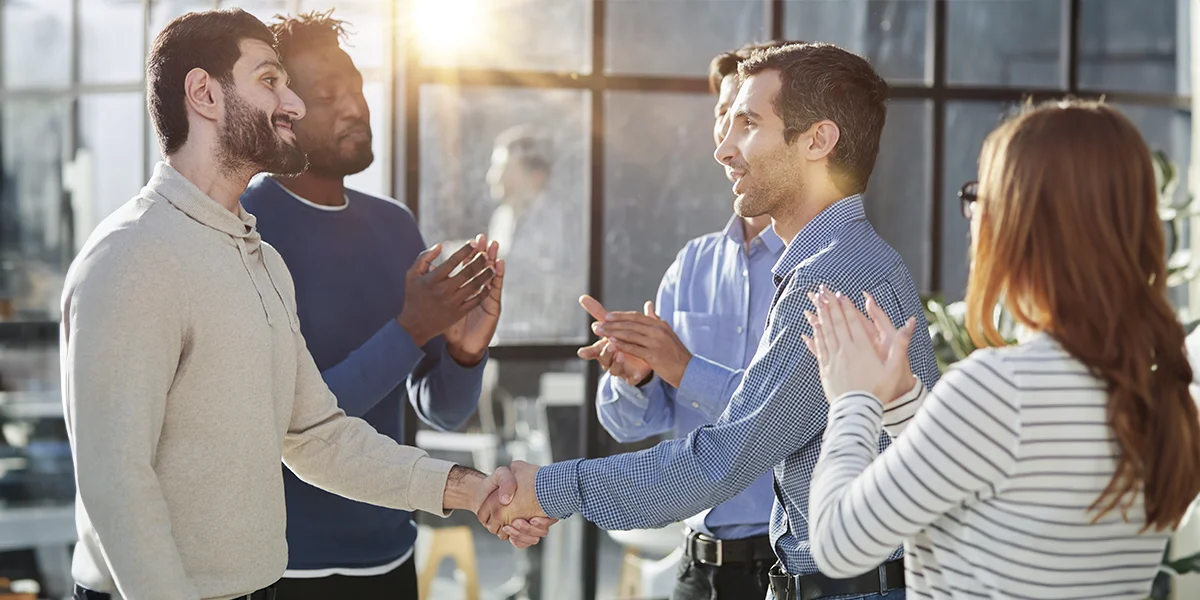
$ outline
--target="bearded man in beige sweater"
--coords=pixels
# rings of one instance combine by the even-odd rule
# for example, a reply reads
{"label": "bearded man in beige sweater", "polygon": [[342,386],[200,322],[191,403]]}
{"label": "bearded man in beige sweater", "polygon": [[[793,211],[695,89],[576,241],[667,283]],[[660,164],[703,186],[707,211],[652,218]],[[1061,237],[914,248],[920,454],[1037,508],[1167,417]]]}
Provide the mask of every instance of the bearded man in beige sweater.
{"label": "bearded man in beige sweater", "polygon": [[[257,172],[298,173],[307,165],[290,125],[304,116],[305,106],[290,89],[268,28],[240,9],[188,14],[171,23],[156,39],[146,67],[149,107],[165,158],[141,192],[96,228],[69,270],[63,296],[62,351],[64,404],[76,468],[78,541],[73,563],[77,599],[269,599],[287,564],[285,503],[280,459],[304,481],[352,499],[388,507],[444,515],[455,508],[475,511],[493,491],[511,498],[516,484],[505,470],[489,477],[401,445],[340,410],[318,371],[300,334],[291,275],[277,252],[259,239],[254,218],[239,205],[239,196]],[[421,284],[453,288],[460,306],[427,317],[450,326],[488,297],[489,257],[467,245],[440,268],[412,274]],[[463,274],[452,277],[449,270],[461,264]]]}

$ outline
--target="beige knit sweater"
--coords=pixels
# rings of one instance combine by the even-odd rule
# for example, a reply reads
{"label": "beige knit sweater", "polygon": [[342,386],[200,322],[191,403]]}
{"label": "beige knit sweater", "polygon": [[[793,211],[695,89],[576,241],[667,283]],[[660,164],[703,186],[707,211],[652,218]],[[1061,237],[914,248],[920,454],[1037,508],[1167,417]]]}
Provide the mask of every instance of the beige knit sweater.
{"label": "beige knit sweater", "polygon": [[292,279],[278,252],[260,240],[253,216],[242,210],[234,216],[173,169],[162,163],[141,193],[98,226],[70,268],[64,291],[61,353],[65,410],[76,468],[78,542],[72,572],[80,585],[128,600],[225,599],[253,591],[277,581],[287,565],[285,501],[280,459],[304,481],[350,498],[393,508],[443,514],[443,492],[451,463],[429,458],[423,451],[399,445],[339,409],[308,352],[298,324]]}

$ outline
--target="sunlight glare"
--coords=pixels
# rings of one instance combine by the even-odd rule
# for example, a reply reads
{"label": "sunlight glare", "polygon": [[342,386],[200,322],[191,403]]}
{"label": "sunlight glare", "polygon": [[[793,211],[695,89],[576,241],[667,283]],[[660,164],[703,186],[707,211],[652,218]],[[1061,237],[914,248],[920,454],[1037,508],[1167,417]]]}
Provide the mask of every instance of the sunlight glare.
{"label": "sunlight glare", "polygon": [[474,43],[479,33],[479,15],[480,7],[477,0],[416,0],[413,15],[415,30],[419,40],[422,52],[438,54],[459,54]]}

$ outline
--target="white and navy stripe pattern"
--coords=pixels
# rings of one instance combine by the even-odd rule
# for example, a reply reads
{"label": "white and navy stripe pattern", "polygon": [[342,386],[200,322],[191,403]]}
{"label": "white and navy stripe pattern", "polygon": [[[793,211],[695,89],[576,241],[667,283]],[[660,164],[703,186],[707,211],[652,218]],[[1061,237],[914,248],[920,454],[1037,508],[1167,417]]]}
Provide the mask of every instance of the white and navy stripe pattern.
{"label": "white and navy stripe pattern", "polygon": [[[546,514],[561,519],[578,512],[607,530],[659,527],[684,519],[731,498],[774,465],[777,495],[771,518],[771,535],[776,551],[789,574],[809,574],[817,570],[808,545],[808,510],[810,479],[820,452],[820,440],[828,409],[815,362],[800,338],[812,332],[802,312],[814,309],[806,295],[823,283],[853,298],[862,307],[862,292],[870,291],[897,326],[914,316],[919,324],[909,351],[914,373],[929,386],[937,382],[939,376],[920,298],[900,256],[878,236],[866,219],[860,197],[854,196],[838,202],[821,213],[796,236],[774,269],[780,287],[769,314],[766,332],[728,408],[715,423],[698,428],[685,438],[666,441],[648,450],[598,459],[569,461],[544,467],[538,472],[536,488],[539,501]],[[878,435],[878,449],[887,448],[889,437]],[[898,539],[889,555],[902,556]]]}
{"label": "white and navy stripe pattern", "polygon": [[876,459],[875,439],[883,416],[879,401],[866,393],[850,393],[837,400],[830,411],[823,452],[813,480],[810,532],[813,554],[825,574],[842,578],[870,570],[902,540],[905,544],[908,594],[909,598],[1070,599],[1145,599],[1165,548],[1168,533],[1139,532],[1146,520],[1141,496],[1130,508],[1127,523],[1117,510],[1093,523],[1096,513],[1088,509],[1113,477],[1118,446],[1107,423],[1107,387],[1049,336],[1040,335],[1025,344],[1001,350],[978,351],[953,367],[923,401],[923,406],[891,448]]}

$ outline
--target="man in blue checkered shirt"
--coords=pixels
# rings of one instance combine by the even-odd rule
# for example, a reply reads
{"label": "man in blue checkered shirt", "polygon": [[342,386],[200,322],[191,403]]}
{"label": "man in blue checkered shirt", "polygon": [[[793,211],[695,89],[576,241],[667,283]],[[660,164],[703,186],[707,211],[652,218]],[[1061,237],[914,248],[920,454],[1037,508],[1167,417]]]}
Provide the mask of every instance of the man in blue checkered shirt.
{"label": "man in blue checkered shirt", "polygon": [[[914,317],[918,323],[909,350],[913,371],[927,387],[936,384],[939,375],[921,303],[909,273],[898,254],[878,236],[865,217],[861,196],[873,168],[886,115],[887,85],[864,59],[828,44],[798,44],[758,52],[738,66],[743,83],[734,106],[731,128],[714,156],[733,174],[736,212],[743,217],[771,215],[776,232],[789,246],[773,270],[777,288],[762,341],[727,409],[715,423],[695,429],[685,438],[666,441],[648,450],[599,459],[566,461],[540,468],[519,462],[512,466],[520,486],[517,497],[505,508],[490,500],[492,513],[481,512],[480,520],[503,536],[522,524],[500,525],[519,517],[546,515],[561,519],[577,513],[607,529],[651,528],[673,523],[729,499],[774,466],[776,500],[769,529],[788,597],[776,600],[824,598],[904,598],[902,549],[898,547],[886,564],[858,578],[837,580],[820,575],[809,551],[807,520],[810,478],[818,457],[828,407],[814,360],[800,338],[812,333],[803,311],[814,309],[807,295],[823,285],[851,295],[862,308],[864,291],[872,295],[897,327]],[[886,432],[878,439],[881,452],[890,443]]]}

